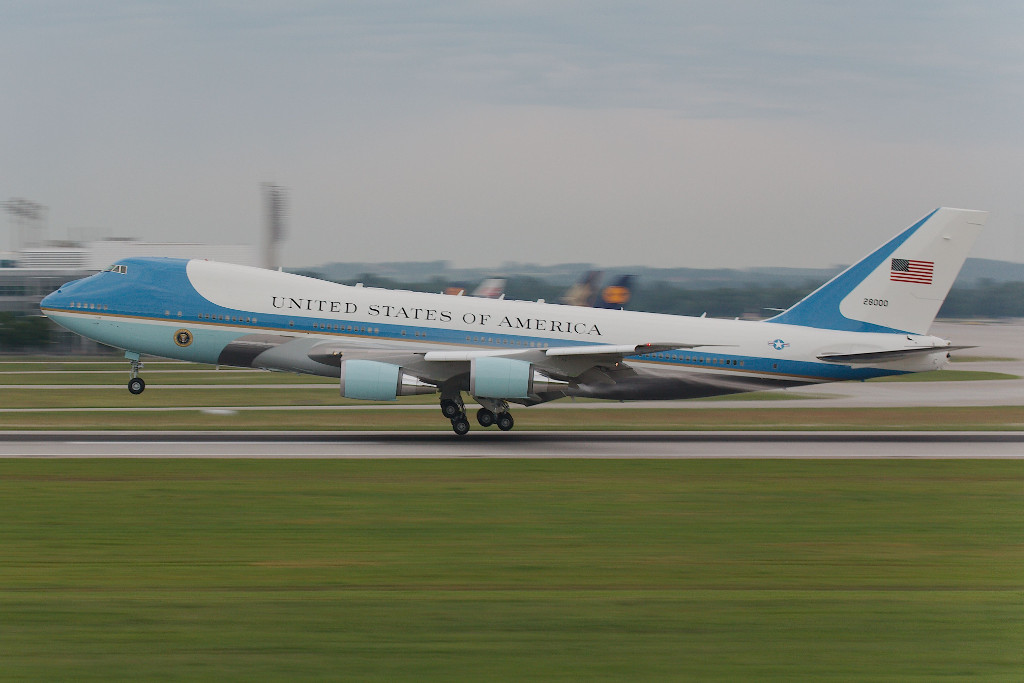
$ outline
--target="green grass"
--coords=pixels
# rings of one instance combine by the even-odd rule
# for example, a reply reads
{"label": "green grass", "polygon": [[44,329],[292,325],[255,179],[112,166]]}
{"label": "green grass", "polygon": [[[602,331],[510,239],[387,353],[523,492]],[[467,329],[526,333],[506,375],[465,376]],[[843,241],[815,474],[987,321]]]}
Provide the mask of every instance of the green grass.
{"label": "green grass", "polygon": [[1017,680],[1024,671],[1024,515],[1020,514],[1024,469],[1009,461],[20,461],[0,461],[0,593],[2,678],[45,680],[561,680],[632,681],[820,678],[834,680]]}
{"label": "green grass", "polygon": [[1008,380],[1021,379],[1017,376],[1005,373],[982,371],[942,370],[874,378],[866,381],[873,382],[920,382],[975,381]]}

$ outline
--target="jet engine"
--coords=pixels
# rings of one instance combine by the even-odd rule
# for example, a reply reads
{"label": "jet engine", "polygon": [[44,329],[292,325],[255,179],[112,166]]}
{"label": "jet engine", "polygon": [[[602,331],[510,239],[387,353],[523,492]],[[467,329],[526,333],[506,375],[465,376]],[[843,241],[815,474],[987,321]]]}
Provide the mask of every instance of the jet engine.
{"label": "jet engine", "polygon": [[383,401],[392,400],[399,396],[434,393],[438,387],[421,381],[414,377],[403,372],[401,367],[393,364],[366,360],[343,360],[340,365],[340,394],[346,398]]}
{"label": "jet engine", "polygon": [[554,391],[566,387],[568,383],[553,379],[534,369],[532,364],[527,361],[508,358],[483,356],[473,359],[471,363],[470,392],[475,397],[502,399],[518,398],[522,399],[541,392]]}

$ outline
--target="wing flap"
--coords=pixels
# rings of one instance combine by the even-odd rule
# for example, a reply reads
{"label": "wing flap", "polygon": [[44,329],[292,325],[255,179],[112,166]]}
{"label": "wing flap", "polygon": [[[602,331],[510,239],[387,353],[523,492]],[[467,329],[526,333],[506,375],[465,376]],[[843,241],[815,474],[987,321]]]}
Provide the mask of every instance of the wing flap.
{"label": "wing flap", "polygon": [[435,351],[424,352],[424,360],[432,362],[466,362],[474,358],[494,356],[529,359],[539,357],[555,358],[572,356],[581,357],[591,356],[605,358],[612,356],[622,357],[666,351],[676,349],[689,349],[714,345],[702,344],[672,343],[652,343],[617,345],[589,345],[553,347],[541,349],[470,349]]}
{"label": "wing flap", "polygon": [[700,346],[710,346],[705,344],[673,343],[652,343],[621,345],[596,345],[544,348],[545,355],[550,357],[569,356],[607,356],[611,355],[624,356],[638,355],[680,349],[691,349]]}
{"label": "wing flap", "polygon": [[538,355],[541,350],[479,349],[462,349],[458,350],[445,350],[418,352],[426,362],[468,362],[475,358],[489,357],[527,358],[533,355]]}

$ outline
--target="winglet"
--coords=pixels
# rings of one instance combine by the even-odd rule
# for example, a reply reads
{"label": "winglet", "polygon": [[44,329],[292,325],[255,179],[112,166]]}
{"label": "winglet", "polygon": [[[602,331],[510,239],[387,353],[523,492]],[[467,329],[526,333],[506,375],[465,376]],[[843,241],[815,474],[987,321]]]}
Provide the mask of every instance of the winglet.
{"label": "winglet", "polygon": [[957,276],[970,249],[985,223],[987,212],[947,208],[940,208],[920,220],[790,308],[769,320],[771,322],[845,331],[926,333]]}

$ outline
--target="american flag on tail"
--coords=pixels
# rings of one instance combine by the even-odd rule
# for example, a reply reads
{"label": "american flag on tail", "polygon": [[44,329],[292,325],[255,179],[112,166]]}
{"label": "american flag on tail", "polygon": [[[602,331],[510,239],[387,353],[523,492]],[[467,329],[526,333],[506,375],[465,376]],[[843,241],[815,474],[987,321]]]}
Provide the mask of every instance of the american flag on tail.
{"label": "american flag on tail", "polygon": [[922,284],[932,284],[933,280],[934,266],[934,262],[927,261],[893,258],[891,264],[890,280],[898,282],[904,282]]}

